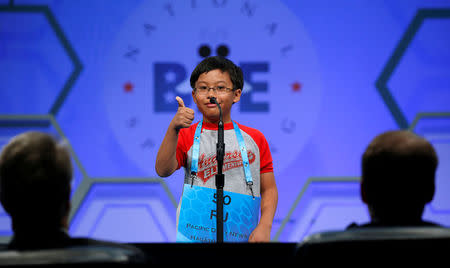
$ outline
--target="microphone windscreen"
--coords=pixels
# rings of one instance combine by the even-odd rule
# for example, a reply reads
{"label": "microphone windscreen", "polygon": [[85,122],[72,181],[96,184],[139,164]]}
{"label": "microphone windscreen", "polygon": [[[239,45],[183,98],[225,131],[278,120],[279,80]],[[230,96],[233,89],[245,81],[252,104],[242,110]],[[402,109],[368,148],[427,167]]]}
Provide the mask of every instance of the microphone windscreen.
{"label": "microphone windscreen", "polygon": [[210,99],[210,103],[216,104],[217,102],[216,98],[215,97],[211,97]]}

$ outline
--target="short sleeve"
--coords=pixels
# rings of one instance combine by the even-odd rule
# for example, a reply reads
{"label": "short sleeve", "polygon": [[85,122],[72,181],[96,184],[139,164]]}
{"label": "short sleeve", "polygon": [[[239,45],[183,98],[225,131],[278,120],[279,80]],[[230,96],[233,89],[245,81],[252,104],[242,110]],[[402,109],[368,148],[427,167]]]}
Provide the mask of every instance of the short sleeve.
{"label": "short sleeve", "polygon": [[178,163],[177,170],[187,165],[187,155],[189,150],[192,146],[196,128],[198,124],[199,123],[196,123],[187,128],[180,129],[178,136],[177,146],[176,151],[176,158]]}
{"label": "short sleeve", "polygon": [[238,124],[240,129],[246,132],[254,140],[258,147],[260,155],[260,173],[264,173],[273,172],[273,163],[271,154],[268,142],[264,136],[259,130],[252,128],[239,124]]}
{"label": "short sleeve", "polygon": [[259,173],[264,173],[273,172],[273,162],[268,142],[265,138],[261,132],[261,138],[260,136],[261,141],[258,144],[260,151],[260,168],[261,172]]}

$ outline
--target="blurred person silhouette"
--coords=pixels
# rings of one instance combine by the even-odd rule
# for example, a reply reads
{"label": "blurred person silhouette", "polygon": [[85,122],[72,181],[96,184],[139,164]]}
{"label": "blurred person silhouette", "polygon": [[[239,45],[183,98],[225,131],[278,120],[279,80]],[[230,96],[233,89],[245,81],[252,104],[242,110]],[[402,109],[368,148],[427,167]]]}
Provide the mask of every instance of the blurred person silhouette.
{"label": "blurred person silhouette", "polygon": [[137,262],[144,262],[146,258],[143,252],[135,246],[121,243],[84,238],[71,238],[68,233],[68,217],[70,209],[70,198],[72,174],[72,167],[70,155],[64,145],[59,143],[51,136],[43,132],[29,131],[13,137],[4,147],[0,155],[0,201],[6,211],[10,216],[12,220],[13,237],[8,245],[8,249],[15,250],[30,250],[64,248],[76,246],[102,246],[128,250],[131,254],[131,258]]}
{"label": "blurred person silhouette", "polygon": [[362,157],[362,174],[360,188],[360,194],[363,201],[367,206],[370,214],[370,222],[360,225],[353,223],[347,228],[370,227],[411,226],[439,226],[439,224],[421,219],[426,205],[433,200],[435,189],[435,175],[438,164],[438,158],[435,150],[429,141],[407,130],[386,131],[375,137],[367,147]]}

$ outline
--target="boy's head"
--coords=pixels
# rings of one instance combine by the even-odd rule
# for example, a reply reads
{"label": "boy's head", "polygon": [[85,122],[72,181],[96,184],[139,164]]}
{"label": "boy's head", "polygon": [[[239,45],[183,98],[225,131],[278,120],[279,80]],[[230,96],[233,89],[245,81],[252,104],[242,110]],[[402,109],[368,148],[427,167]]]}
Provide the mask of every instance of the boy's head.
{"label": "boy's head", "polygon": [[403,219],[409,221],[413,219],[417,220],[421,218],[425,204],[429,203],[433,198],[435,190],[435,174],[438,163],[437,155],[432,145],[425,139],[405,130],[385,132],[375,137],[368,146],[362,157],[362,167],[361,190],[362,199],[369,207],[371,216],[383,221],[390,220]]}
{"label": "boy's head", "polygon": [[192,93],[193,99],[206,122],[215,123],[219,120],[219,111],[216,105],[210,103],[210,98],[215,97],[220,105],[223,113],[223,120],[225,124],[231,121],[230,113],[232,105],[240,100],[243,84],[243,75],[242,70],[231,61],[222,57],[217,56],[207,58],[200,62],[191,74],[190,82],[193,89]]}
{"label": "boy's head", "polygon": [[[70,156],[66,149],[51,136],[42,132],[31,131],[16,136],[4,147],[0,155],[0,200],[6,212],[11,216],[14,229],[35,225],[44,226],[48,228],[67,227],[65,221],[70,208],[70,187],[72,176],[72,166]],[[32,220],[34,225],[29,225]]]}
{"label": "boy's head", "polygon": [[206,58],[199,63],[193,71],[190,78],[190,83],[192,88],[195,89],[197,80],[198,80],[200,75],[207,72],[218,69],[222,71],[228,73],[230,79],[233,86],[233,90],[240,89],[242,90],[244,83],[243,77],[243,73],[240,67],[235,65],[233,62],[225,58],[219,56],[210,57]]}

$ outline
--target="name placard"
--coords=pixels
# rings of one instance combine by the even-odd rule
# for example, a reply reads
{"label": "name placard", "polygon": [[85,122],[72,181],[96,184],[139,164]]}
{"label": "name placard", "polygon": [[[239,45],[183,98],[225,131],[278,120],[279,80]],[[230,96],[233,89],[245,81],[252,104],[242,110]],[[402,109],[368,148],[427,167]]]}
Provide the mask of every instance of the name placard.
{"label": "name placard", "polygon": [[[186,242],[215,243],[217,238],[216,229],[216,206],[217,198],[215,189],[207,188],[199,186],[192,186],[185,183],[180,211],[177,235],[177,242]],[[260,206],[261,201],[260,197],[253,197],[248,195],[224,191],[224,214],[224,242],[247,242],[251,233],[255,228],[258,222]]]}

